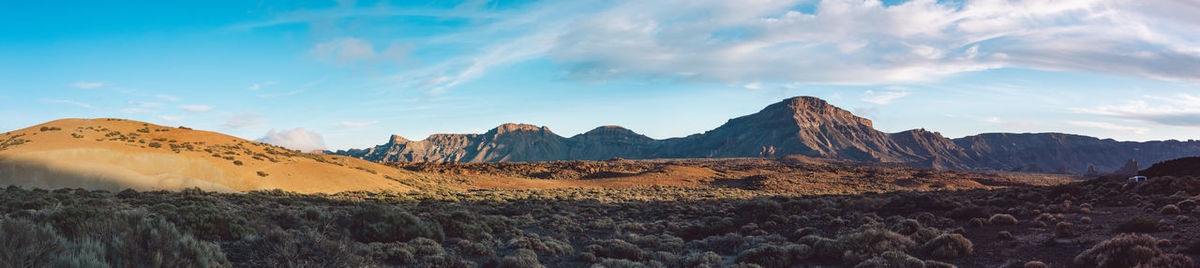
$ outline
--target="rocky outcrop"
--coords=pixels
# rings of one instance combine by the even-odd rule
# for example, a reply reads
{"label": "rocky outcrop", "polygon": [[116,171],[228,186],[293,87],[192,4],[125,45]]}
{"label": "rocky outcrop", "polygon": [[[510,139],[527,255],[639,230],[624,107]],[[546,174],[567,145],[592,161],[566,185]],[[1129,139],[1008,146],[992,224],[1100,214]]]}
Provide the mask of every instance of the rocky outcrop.
{"label": "rocky outcrop", "polygon": [[715,129],[686,137],[656,140],[618,126],[605,126],[568,138],[554,134],[548,128],[521,124],[505,124],[483,134],[436,134],[420,141],[411,141],[395,135],[385,144],[371,148],[330,152],[374,161],[393,162],[421,161],[440,162],[540,161],[555,160],[602,160],[616,157],[634,159],[661,158],[777,157],[796,155],[877,162],[893,162],[940,169],[1054,172],[1066,173],[1118,171],[1128,159],[1135,158],[1152,163],[1182,157],[1200,155],[1200,141],[1174,141],[1127,142],[1061,133],[988,133],[954,139],[947,138],[936,132],[918,129],[888,134],[874,129],[871,121],[812,97],[794,97],[768,106],[757,113],[732,119]]}
{"label": "rocky outcrop", "polygon": [[1139,172],[1137,174],[1150,177],[1172,176],[1179,177],[1200,177],[1200,157],[1186,157],[1162,162],[1154,164],[1148,168]]}
{"label": "rocky outcrop", "polygon": [[1136,159],[1129,159],[1122,167],[1112,172],[1113,175],[1117,175],[1128,176],[1137,175],[1140,169],[1138,163]]}

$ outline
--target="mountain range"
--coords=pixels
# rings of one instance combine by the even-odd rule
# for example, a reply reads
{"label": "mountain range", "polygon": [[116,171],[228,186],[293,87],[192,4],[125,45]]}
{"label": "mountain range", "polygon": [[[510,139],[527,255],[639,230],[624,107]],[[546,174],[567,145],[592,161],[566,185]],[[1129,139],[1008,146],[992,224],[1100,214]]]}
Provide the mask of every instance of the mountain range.
{"label": "mountain range", "polygon": [[1060,133],[987,133],[952,139],[924,129],[887,133],[874,129],[871,121],[814,97],[793,97],[768,106],[756,113],[732,119],[715,129],[683,137],[657,140],[618,126],[604,126],[570,137],[559,136],[547,128],[524,124],[504,124],[483,134],[436,134],[418,142],[394,135],[384,144],[370,148],[345,150],[325,153],[353,157],[376,162],[518,162],[532,161],[681,158],[776,157],[793,155],[872,162],[888,162],[940,169],[1049,172],[1078,174],[1136,168],[1136,162],[1153,163],[1181,157],[1200,155],[1200,140],[1131,142]]}

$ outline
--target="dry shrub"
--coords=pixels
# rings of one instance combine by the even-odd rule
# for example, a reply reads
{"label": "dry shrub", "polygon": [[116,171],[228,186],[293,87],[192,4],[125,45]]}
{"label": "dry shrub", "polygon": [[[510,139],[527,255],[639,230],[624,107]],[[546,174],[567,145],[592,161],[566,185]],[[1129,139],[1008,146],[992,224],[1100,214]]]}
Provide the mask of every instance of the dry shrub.
{"label": "dry shrub", "polygon": [[837,240],[841,249],[844,250],[842,259],[845,264],[852,265],[873,257],[888,251],[903,251],[916,245],[914,241],[906,236],[880,228],[868,228],[859,232],[845,235],[839,236]]}
{"label": "dry shrub", "polygon": [[910,235],[917,232],[922,226],[917,220],[909,219],[905,219],[891,226],[889,229],[894,232],[904,235]]}
{"label": "dry shrub", "polygon": [[944,234],[925,243],[921,248],[936,258],[956,258],[970,255],[973,251],[973,243],[962,235],[960,234]]}
{"label": "dry shrub", "polygon": [[408,241],[412,239],[424,237],[424,238],[443,239],[444,235],[440,225],[431,222],[427,222],[399,208],[377,205],[369,205],[356,208],[351,212],[346,224],[355,239],[362,242],[385,242]]}
{"label": "dry shrub", "polygon": [[[925,268],[927,263],[917,258],[908,255],[900,251],[888,251],[864,261],[854,266],[856,268]],[[773,267],[782,267],[780,266],[770,266]]]}
{"label": "dry shrub", "polygon": [[56,233],[52,227],[47,224],[36,224],[20,220],[2,220],[0,224],[0,245],[4,245],[0,250],[0,262],[13,267],[47,267],[55,263],[54,256],[62,253],[65,247],[66,241]]}
{"label": "dry shrub", "polygon": [[359,254],[365,256],[373,261],[389,265],[410,265],[415,264],[417,260],[409,247],[403,243],[397,242],[384,243],[374,242],[366,245],[359,250],[364,251]]}
{"label": "dry shrub", "polygon": [[[332,239],[312,229],[287,231],[277,228],[271,230],[260,236],[250,236],[240,242],[239,246],[246,248],[254,253],[255,258],[249,261],[258,265],[273,267],[287,267],[308,266],[341,267],[360,266],[364,265],[365,260],[355,253],[354,243],[348,239]],[[370,248],[366,255],[379,258],[385,262],[395,262],[406,263],[404,257],[405,253],[403,248],[387,248],[380,244],[378,248]]]}
{"label": "dry shrub", "polygon": [[973,227],[981,227],[985,225],[986,220],[983,218],[972,218],[972,219],[968,221],[968,226]]}
{"label": "dry shrub", "polygon": [[427,268],[471,268],[479,266],[472,261],[463,259],[457,256],[443,253],[444,254],[439,254],[426,256],[421,259],[420,267]]}
{"label": "dry shrub", "polygon": [[813,250],[810,246],[794,244],[781,245],[761,244],[752,248],[745,250],[738,254],[737,258],[737,262],[742,263],[749,263],[761,265],[765,267],[788,267],[794,264],[798,264],[812,256]]}
{"label": "dry shrub", "polygon": [[1065,222],[1059,222],[1055,227],[1055,237],[1060,238],[1068,238],[1076,236],[1072,231],[1072,224],[1064,221]]}
{"label": "dry shrub", "polygon": [[842,256],[842,248],[838,240],[826,238],[814,235],[810,235],[803,238],[798,242],[808,245],[813,248],[814,252],[813,257],[819,259],[827,261],[840,261]]}
{"label": "dry shrub", "polygon": [[1172,204],[1169,204],[1164,206],[1158,211],[1162,214],[1167,215],[1172,215],[1179,214],[1181,209],[1177,206]]}
{"label": "dry shrub", "polygon": [[997,238],[999,239],[1006,240],[1010,240],[1014,239],[1014,235],[1011,232],[1007,231],[999,231],[997,234]]}
{"label": "dry shrub", "polygon": [[988,223],[992,225],[1015,225],[1020,222],[1013,216],[1009,214],[994,214],[988,219]]}
{"label": "dry shrub", "polygon": [[535,252],[527,249],[520,249],[513,254],[502,258],[497,266],[499,268],[540,268],[545,266],[540,263]]}
{"label": "dry shrub", "polygon": [[[1099,243],[1077,256],[1074,261],[1076,265],[1092,267],[1108,268],[1129,267],[1191,267],[1191,260],[1185,256],[1166,254],[1158,247],[1156,238],[1143,234],[1122,234],[1110,239]],[[1150,263],[1161,263],[1165,265],[1173,265],[1177,263],[1185,263],[1189,266],[1155,266]]]}
{"label": "dry shrub", "polygon": [[1191,268],[1196,266],[1193,260],[1186,256],[1178,254],[1164,254],[1147,262],[1134,267],[1136,268]]}
{"label": "dry shrub", "polygon": [[587,251],[598,257],[605,258],[624,259],[636,261],[645,261],[650,258],[650,254],[635,245],[620,239],[599,240],[594,244],[587,246]]}
{"label": "dry shrub", "polygon": [[721,256],[714,252],[708,251],[701,253],[693,253],[680,260],[680,266],[685,267],[720,267],[724,261]]}
{"label": "dry shrub", "polygon": [[1164,228],[1162,224],[1156,220],[1142,215],[1137,215],[1119,224],[1116,229],[1119,232],[1143,232],[1147,233],[1160,231]]}

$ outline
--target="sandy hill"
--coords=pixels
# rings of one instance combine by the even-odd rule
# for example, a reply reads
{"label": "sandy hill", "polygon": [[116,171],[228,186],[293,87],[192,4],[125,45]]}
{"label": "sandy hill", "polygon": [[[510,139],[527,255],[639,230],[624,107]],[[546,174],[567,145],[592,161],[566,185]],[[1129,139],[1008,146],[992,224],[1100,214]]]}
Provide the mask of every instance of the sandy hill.
{"label": "sandy hill", "polygon": [[212,132],[162,126],[121,119],[62,119],[0,135],[0,185],[13,185],[44,188],[79,188],[117,190],[128,188],[143,190],[175,190],[192,187],[225,192],[277,189],[304,193],[370,190],[408,191],[423,185],[421,177],[416,174],[349,157],[302,153],[271,145]]}

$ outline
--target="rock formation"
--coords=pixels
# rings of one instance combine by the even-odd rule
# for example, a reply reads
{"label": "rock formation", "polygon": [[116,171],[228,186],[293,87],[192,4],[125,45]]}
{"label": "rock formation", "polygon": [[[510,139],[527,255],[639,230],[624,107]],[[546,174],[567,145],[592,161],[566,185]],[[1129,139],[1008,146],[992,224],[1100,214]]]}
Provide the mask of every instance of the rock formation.
{"label": "rock formation", "polygon": [[557,135],[545,127],[519,124],[505,124],[483,134],[435,134],[421,141],[411,141],[394,135],[386,144],[371,148],[346,150],[328,153],[386,162],[423,161],[446,162],[581,160],[602,160],[616,157],[632,159],[663,158],[769,157],[779,157],[795,155],[877,162],[893,162],[940,169],[1057,172],[1072,173],[1084,170],[1103,172],[1118,170],[1131,157],[1152,163],[1182,157],[1200,155],[1200,141],[1174,141],[1127,142],[1061,133],[987,133],[954,139],[947,138],[936,132],[918,129],[889,134],[873,129],[872,122],[814,97],[795,97],[770,105],[756,113],[732,119],[715,129],[685,137],[656,140],[618,126],[605,126],[568,138]]}

